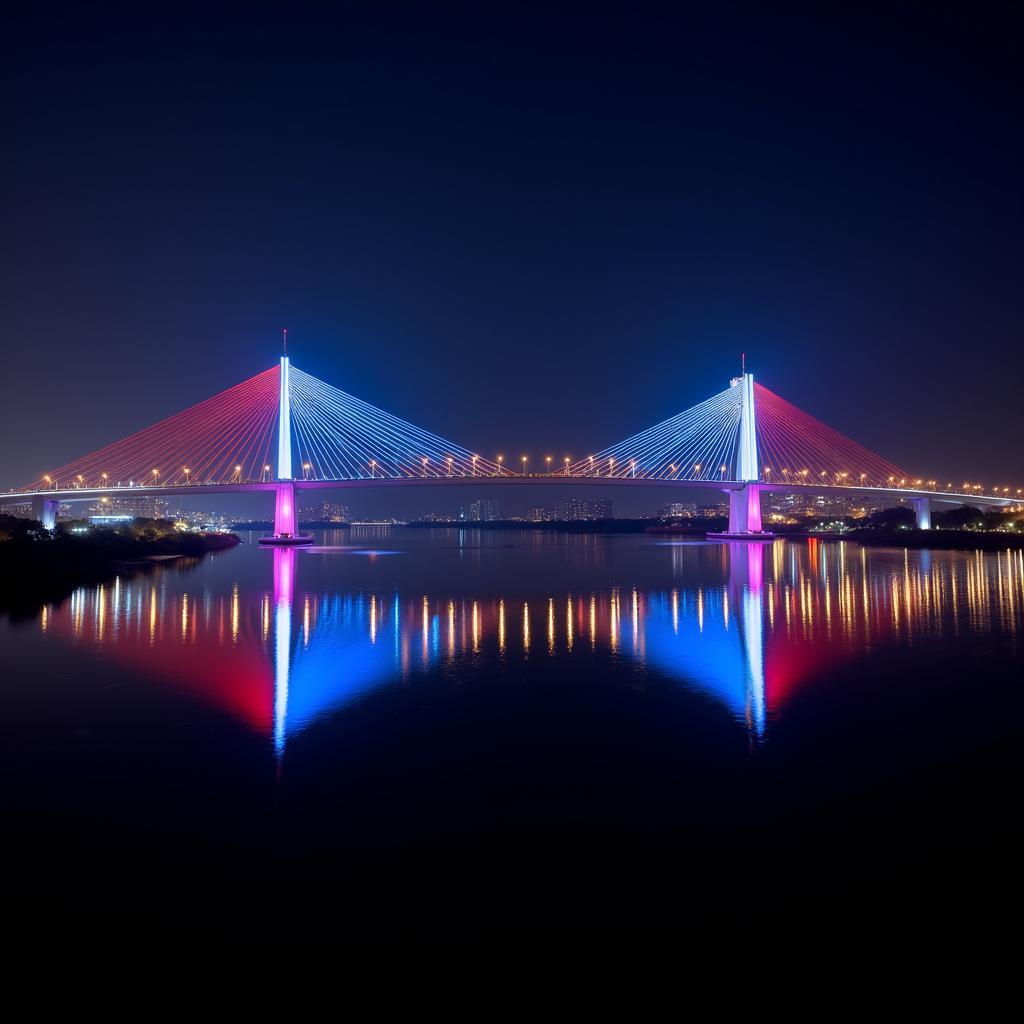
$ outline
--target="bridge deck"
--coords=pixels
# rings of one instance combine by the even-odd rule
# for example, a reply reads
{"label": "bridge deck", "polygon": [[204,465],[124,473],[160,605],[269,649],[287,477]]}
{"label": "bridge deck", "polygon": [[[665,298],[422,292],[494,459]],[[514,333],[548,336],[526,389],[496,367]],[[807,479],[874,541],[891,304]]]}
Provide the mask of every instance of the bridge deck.
{"label": "bridge deck", "polygon": [[[535,485],[550,486],[619,486],[731,492],[749,485],[742,482],[727,480],[664,479],[647,477],[547,474],[508,474],[498,476],[466,475],[338,480],[290,480],[297,490],[442,486],[468,486],[479,487]],[[94,501],[103,497],[139,497],[205,495],[236,493],[275,492],[278,481],[247,481],[243,482],[178,485],[57,489],[30,491],[11,491],[0,495],[0,506],[29,503],[37,499],[57,500],[61,502]],[[976,494],[908,488],[889,488],[854,485],[787,484],[758,482],[756,486],[764,493],[799,494],[896,498],[931,498],[934,502],[994,507],[1006,507],[1022,503],[1022,498],[1008,495]]]}

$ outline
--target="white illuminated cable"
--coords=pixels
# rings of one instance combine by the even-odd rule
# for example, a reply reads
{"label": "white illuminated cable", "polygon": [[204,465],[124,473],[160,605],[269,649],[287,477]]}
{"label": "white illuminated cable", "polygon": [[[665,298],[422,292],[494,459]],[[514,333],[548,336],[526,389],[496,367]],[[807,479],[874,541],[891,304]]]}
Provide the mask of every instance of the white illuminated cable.
{"label": "white illuminated cable", "polygon": [[[635,459],[638,477],[680,479],[693,479],[693,465],[702,465],[697,477],[713,482],[721,479],[719,467],[724,464],[730,467],[734,466],[740,416],[740,396],[735,388],[729,388],[697,405],[594,455],[593,469],[606,477],[609,473],[609,459],[615,460],[610,472],[613,477],[633,476],[632,464]],[[576,461],[570,468],[573,475],[590,476],[591,458]]]}
{"label": "white illuminated cable", "polygon": [[487,474],[498,469],[496,463],[477,457],[464,448],[351,396],[292,366],[291,371],[291,408],[293,425],[303,458],[308,454],[316,456],[318,476],[340,479],[364,479],[372,476],[397,478],[436,477],[447,475],[450,457],[453,475],[471,475],[475,461],[477,474]]}

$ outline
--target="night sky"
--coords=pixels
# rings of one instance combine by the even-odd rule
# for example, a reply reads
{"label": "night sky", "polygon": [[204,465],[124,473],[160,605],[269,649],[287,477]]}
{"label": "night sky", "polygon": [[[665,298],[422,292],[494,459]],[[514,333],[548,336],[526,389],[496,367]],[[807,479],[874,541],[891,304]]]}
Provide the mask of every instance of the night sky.
{"label": "night sky", "polygon": [[[1022,98],[1021,25],[995,7],[938,4],[897,15],[863,8],[836,18],[791,5],[703,5],[714,12],[637,5],[504,4],[223,4],[25,5],[4,15],[0,35],[4,139],[0,300],[4,323],[0,486],[14,486],[263,370],[278,358],[281,327],[288,327],[296,366],[485,455],[584,456],[723,389],[745,352],[759,382],[916,474],[1019,486],[1024,482],[1019,372],[1022,329]],[[366,511],[447,509],[470,497],[433,492],[350,502]],[[662,493],[612,491],[617,513],[651,511]],[[529,490],[513,502],[524,507],[541,497]]]}

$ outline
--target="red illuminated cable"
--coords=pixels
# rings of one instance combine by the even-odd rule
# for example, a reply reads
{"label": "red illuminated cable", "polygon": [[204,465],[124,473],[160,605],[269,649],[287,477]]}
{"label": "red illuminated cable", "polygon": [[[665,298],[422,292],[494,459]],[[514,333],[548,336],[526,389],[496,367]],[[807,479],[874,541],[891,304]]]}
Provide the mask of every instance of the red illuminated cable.
{"label": "red illuminated cable", "polygon": [[[50,479],[71,484],[81,474],[83,486],[98,487],[101,472],[107,472],[106,486],[133,480],[144,484],[154,469],[159,469],[162,483],[181,483],[184,479],[200,482],[226,482],[235,474],[234,465],[242,465],[245,476],[259,477],[269,456],[276,419],[279,367],[275,367],[143,430],[52,471]],[[42,489],[46,482],[40,478],[31,489]],[[186,476],[183,470],[186,465],[192,471]]]}

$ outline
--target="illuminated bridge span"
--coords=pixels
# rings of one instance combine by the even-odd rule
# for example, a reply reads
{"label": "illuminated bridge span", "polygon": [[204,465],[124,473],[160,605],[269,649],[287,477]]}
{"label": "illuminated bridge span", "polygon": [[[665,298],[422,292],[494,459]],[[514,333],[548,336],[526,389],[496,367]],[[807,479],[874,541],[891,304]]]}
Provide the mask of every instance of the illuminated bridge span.
{"label": "illuminated bridge span", "polygon": [[565,457],[559,466],[547,458],[544,472],[529,472],[527,458],[508,466],[501,455],[492,460],[360,400],[292,366],[286,354],[279,365],[129,437],[41,475],[31,483],[0,497],[3,504],[32,502],[36,517],[52,530],[60,502],[94,500],[105,496],[265,490],[275,492],[275,534],[286,537],[296,534],[296,490],[357,485],[496,483],[597,483],[717,488],[729,494],[731,534],[760,535],[762,492],[854,493],[907,498],[914,506],[919,527],[930,529],[932,502],[1001,506],[1021,502],[1021,490],[1004,487],[988,493],[976,484],[955,485],[916,477],[839,433],[754,382],[753,375],[745,372],[719,394],[618,444],[575,462]]}

